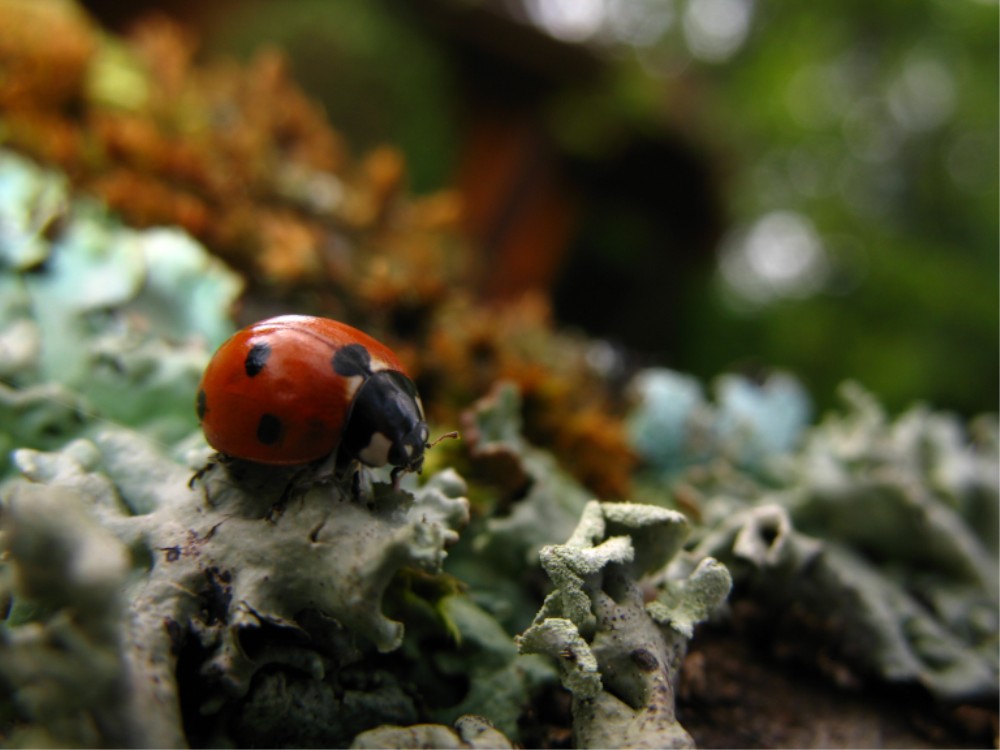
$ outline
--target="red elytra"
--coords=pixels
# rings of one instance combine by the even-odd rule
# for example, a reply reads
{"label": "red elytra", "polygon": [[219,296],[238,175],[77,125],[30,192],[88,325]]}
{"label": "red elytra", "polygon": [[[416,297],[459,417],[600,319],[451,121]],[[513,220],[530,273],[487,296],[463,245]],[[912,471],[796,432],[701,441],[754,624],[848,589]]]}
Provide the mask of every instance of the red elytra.
{"label": "red elytra", "polygon": [[197,411],[208,444],[228,456],[264,464],[287,465],[308,463],[328,455],[344,442],[350,442],[350,453],[372,467],[389,463],[408,471],[420,471],[428,432],[416,390],[395,354],[386,346],[358,329],[331,319],[288,314],[256,323],[236,333],[218,349],[204,372],[198,393]]}

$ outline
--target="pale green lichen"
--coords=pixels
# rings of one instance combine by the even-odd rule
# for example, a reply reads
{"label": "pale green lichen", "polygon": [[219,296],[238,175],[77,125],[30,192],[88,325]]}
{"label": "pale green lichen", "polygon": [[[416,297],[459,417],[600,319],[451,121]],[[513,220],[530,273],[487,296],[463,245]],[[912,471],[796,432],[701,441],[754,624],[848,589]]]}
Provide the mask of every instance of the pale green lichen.
{"label": "pale green lichen", "polygon": [[0,308],[0,430],[0,474],[6,468],[7,452],[14,447],[55,448],[73,437],[85,436],[102,418],[145,429],[146,433],[169,443],[190,432],[190,400],[212,348],[233,332],[228,310],[242,288],[242,280],[183,232],[173,229],[130,230],[93,201],[72,196],[63,177],[0,148]]}
{"label": "pale green lichen", "polygon": [[[554,669],[547,660],[539,656],[520,654],[512,638],[489,612],[479,606],[466,594],[446,597],[441,603],[442,614],[457,635],[456,648],[429,652],[425,649],[411,654],[414,661],[429,660],[448,679],[468,682],[468,689],[461,702],[433,713],[433,720],[449,723],[469,714],[485,716],[499,730],[509,737],[517,738],[519,722],[531,697],[556,680]],[[404,653],[411,653],[412,644],[404,644]]]}
{"label": "pale green lichen", "polygon": [[[451,471],[434,476],[413,495],[377,482],[365,504],[348,498],[337,484],[319,484],[289,501],[278,518],[267,517],[278,496],[267,483],[250,492],[219,467],[189,488],[190,468],[161,456],[134,433],[116,430],[103,433],[95,443],[80,440],[53,454],[19,449],[14,461],[31,483],[15,482],[8,488],[4,509],[5,546],[11,565],[16,606],[33,609],[33,616],[9,621],[1,669],[26,720],[37,722],[25,737],[25,745],[46,731],[48,743],[183,746],[187,741],[181,704],[192,699],[178,693],[179,662],[195,661],[202,678],[197,710],[210,716],[250,692],[254,676],[267,665],[285,665],[321,680],[327,670],[345,669],[360,658],[354,640],[371,642],[380,652],[399,648],[404,626],[382,613],[382,596],[393,577],[403,566],[436,572],[468,513],[462,481]],[[107,693],[77,693],[73,726],[44,723],[48,709],[66,712],[67,690],[87,679],[94,657],[104,655],[103,681],[120,693],[109,703]],[[65,677],[34,690],[32,681],[52,668],[53,639],[95,642],[65,655]]]}
{"label": "pale green lichen", "polygon": [[423,748],[440,748],[444,750],[486,749],[493,748],[500,750],[514,747],[510,741],[488,722],[480,717],[472,715],[463,715],[455,721],[454,728],[442,725],[430,724],[422,724],[405,727],[386,726],[370,730],[358,735],[350,747],[354,750],[362,750],[382,748],[418,749]]}
{"label": "pale green lichen", "polygon": [[[573,694],[573,724],[577,746],[682,746],[691,742],[674,718],[673,683],[683,650],[694,624],[707,617],[729,592],[729,578],[724,566],[709,560],[699,567],[687,561],[682,548],[689,531],[687,520],[678,512],[647,505],[588,501],[586,492],[555,465],[550,455],[529,446],[520,435],[520,401],[515,387],[502,384],[476,406],[467,436],[474,456],[503,465],[506,477],[516,477],[525,489],[506,516],[489,519],[473,533],[475,560],[456,552],[463,579],[476,581],[475,596],[489,607],[504,611],[491,594],[494,585],[498,600],[506,590],[502,586],[540,562],[555,586],[531,625],[517,640],[522,653],[547,655],[559,665],[563,683]],[[657,595],[647,604],[642,590],[652,586]]]}
{"label": "pale green lichen", "polygon": [[[646,457],[663,462],[657,475],[668,478],[704,522],[696,530],[696,553],[721,558],[743,585],[741,591],[773,614],[806,613],[828,656],[850,670],[889,681],[919,683],[943,700],[989,699],[997,694],[998,597],[1000,564],[997,556],[1000,501],[996,418],[980,417],[966,429],[956,417],[917,406],[893,420],[861,387],[849,383],[841,389],[846,409],[789,439],[789,401],[760,395],[754,423],[755,445],[777,444],[768,436],[772,428],[782,436],[781,450],[758,452],[753,462],[742,461],[748,454],[719,451],[712,461],[677,462],[678,452]],[[696,399],[678,413],[675,405],[653,408],[633,422],[647,435],[675,434],[679,445],[699,443],[706,414],[725,413],[726,403],[713,407]],[[651,399],[666,398],[677,389],[647,387],[643,392]],[[763,404],[780,413],[770,420]],[[718,425],[721,415],[707,420]]]}
{"label": "pale green lichen", "polygon": [[692,638],[696,625],[709,619],[721,602],[725,600],[732,586],[732,578],[723,564],[710,557],[700,559],[691,571],[692,560],[690,556],[684,555],[669,566],[658,581],[661,591],[657,598],[647,604],[647,611],[656,622],[670,627],[686,638]]}
{"label": "pale green lichen", "polygon": [[474,598],[512,632],[518,632],[528,625],[537,608],[537,600],[522,585],[523,576],[538,566],[540,548],[566,539],[573,531],[590,497],[589,493],[560,467],[552,454],[530,445],[521,434],[521,396],[515,384],[500,382],[470,410],[463,432],[463,439],[475,460],[493,462],[510,485],[518,488],[519,496],[507,513],[492,514],[473,524],[463,538],[449,562],[449,570],[471,585]]}
{"label": "pale green lichen", "polygon": [[0,149],[0,211],[3,219],[0,223],[0,266],[22,270],[31,268],[42,262],[48,255],[50,245],[44,235],[52,225],[64,215],[68,202],[68,185],[65,177],[56,173],[38,169],[28,160],[4,149]]}
{"label": "pale green lichen", "polygon": [[637,404],[626,421],[633,445],[650,472],[661,480],[670,479],[691,466],[706,465],[722,460],[749,471],[766,474],[775,457],[793,451],[812,413],[810,400],[802,385],[790,375],[776,371],[760,384],[736,375],[721,375],[713,383],[714,403],[709,401],[700,382],[693,377],[663,368],[651,368],[638,373],[630,386]]}
{"label": "pale green lichen", "polygon": [[681,564],[681,547],[688,532],[687,520],[679,513],[655,506],[591,501],[584,510],[580,522],[565,544],[548,546],[541,551],[541,561],[554,586],[531,626],[517,639],[522,652],[545,654],[558,662],[564,685],[573,693],[573,729],[577,747],[691,747],[693,741],[675,719],[674,688],[680,663],[694,624],[708,617],[727,597],[731,583],[726,567],[711,559],[702,560],[691,570],[689,560]]}
{"label": "pale green lichen", "polygon": [[119,594],[129,571],[129,553],[123,544],[88,513],[85,490],[66,487],[55,491],[37,485],[24,485],[5,505],[1,546],[15,566],[7,569],[3,600],[18,595],[0,634],[0,674],[6,684],[16,686],[10,696],[18,715],[28,722],[17,726],[4,738],[7,746],[123,746],[133,743],[139,718],[120,711],[128,695],[127,668],[121,646],[121,623],[123,603]]}

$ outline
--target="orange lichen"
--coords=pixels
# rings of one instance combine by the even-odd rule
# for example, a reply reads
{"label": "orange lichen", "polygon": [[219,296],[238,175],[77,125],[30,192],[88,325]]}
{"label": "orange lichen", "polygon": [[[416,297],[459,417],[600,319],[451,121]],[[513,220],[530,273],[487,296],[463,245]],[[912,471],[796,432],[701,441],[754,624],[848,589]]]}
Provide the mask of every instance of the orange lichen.
{"label": "orange lichen", "polygon": [[0,4],[0,115],[8,144],[63,167],[83,190],[97,194],[129,222],[144,226],[153,223],[181,225],[236,266],[261,279],[306,280],[323,271],[319,255],[323,235],[339,224],[365,225],[380,217],[402,170],[401,158],[377,152],[362,168],[354,203],[366,209],[349,216],[338,214],[346,204],[330,204],[318,213],[316,205],[296,205],[296,199],[310,191],[288,189],[289,174],[307,180],[320,173],[345,174],[350,165],[340,136],[328,126],[322,111],[293,83],[283,56],[273,49],[260,52],[245,68],[228,62],[198,67],[192,62],[196,46],[190,34],[159,16],[138,24],[125,51],[96,32],[92,24],[69,4],[19,2]]}
{"label": "orange lichen", "polygon": [[601,498],[621,498],[629,492],[631,470],[637,462],[602,378],[587,364],[583,340],[554,330],[547,303],[540,295],[527,295],[515,303],[489,308],[454,298],[435,320],[437,324],[429,336],[422,374],[433,384],[440,381],[448,384],[446,396],[457,400],[456,407],[486,393],[497,380],[513,381],[520,389],[524,404],[524,432],[531,441],[551,448],[567,468]]}
{"label": "orange lichen", "polygon": [[62,107],[78,98],[82,89],[88,65],[96,45],[96,35],[91,24],[71,6],[34,0],[6,0],[3,5],[0,27],[0,108],[43,110]]}

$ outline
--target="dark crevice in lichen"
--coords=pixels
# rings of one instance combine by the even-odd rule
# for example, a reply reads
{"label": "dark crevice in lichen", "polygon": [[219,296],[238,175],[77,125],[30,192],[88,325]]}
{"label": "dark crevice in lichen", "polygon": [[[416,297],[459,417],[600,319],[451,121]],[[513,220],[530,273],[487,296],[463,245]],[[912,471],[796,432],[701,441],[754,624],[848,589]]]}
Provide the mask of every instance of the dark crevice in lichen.
{"label": "dark crevice in lichen", "polygon": [[175,674],[178,684],[186,687],[178,692],[184,736],[191,748],[207,747],[211,742],[219,715],[207,715],[201,710],[206,700],[210,698],[215,687],[211,682],[205,679],[203,668],[206,662],[212,655],[212,649],[203,645],[191,632],[182,631],[180,626],[172,621],[168,624],[177,657]]}
{"label": "dark crevice in lichen", "polygon": [[232,598],[231,573],[214,566],[204,571],[207,586],[200,594],[202,616],[206,625],[227,624]]}

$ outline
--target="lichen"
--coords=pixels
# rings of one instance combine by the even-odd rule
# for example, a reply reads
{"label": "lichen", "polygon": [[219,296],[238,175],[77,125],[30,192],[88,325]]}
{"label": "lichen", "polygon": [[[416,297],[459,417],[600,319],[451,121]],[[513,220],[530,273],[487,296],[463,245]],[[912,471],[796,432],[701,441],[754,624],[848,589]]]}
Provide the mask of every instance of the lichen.
{"label": "lichen", "polygon": [[210,351],[232,331],[229,310],[243,282],[184,233],[170,229],[130,230],[93,202],[71,194],[64,178],[8,151],[0,149],[0,194],[10,200],[0,200],[0,379],[0,447],[5,447],[0,472],[5,468],[9,450],[18,447],[53,449],[102,425],[105,419],[145,429],[148,435],[169,443],[191,432],[190,400]]}
{"label": "lichen", "polygon": [[519,723],[532,696],[555,682],[555,673],[549,662],[538,656],[520,654],[513,639],[492,614],[479,605],[467,594],[446,597],[441,603],[442,615],[457,634],[457,647],[413,654],[414,661],[430,660],[446,680],[468,682],[468,688],[461,700],[453,705],[433,712],[432,716],[436,721],[451,723],[459,720],[464,715],[477,715],[489,718],[489,722],[511,739],[519,737]]}
{"label": "lichen", "polygon": [[802,385],[788,373],[776,372],[759,384],[737,375],[721,375],[714,383],[715,401],[710,403],[700,382],[694,377],[663,368],[650,368],[637,374],[630,385],[637,403],[626,421],[631,440],[646,468],[661,480],[669,480],[688,467],[708,464],[723,459],[742,469],[765,474],[776,457],[792,451],[809,421],[812,409],[809,398]]}
{"label": "lichen", "polygon": [[692,747],[694,743],[675,718],[674,691],[680,662],[694,625],[708,617],[725,599],[732,583],[725,567],[711,558],[702,558],[692,570],[680,550],[689,528],[682,514],[656,506],[592,501],[586,506],[579,523],[566,544],[547,546],[541,551],[541,561],[554,586],[532,624],[517,640],[522,652],[546,654],[558,662],[565,686],[573,693],[573,727],[577,747]]}
{"label": "lichen", "polygon": [[351,746],[352,750],[364,750],[370,748],[398,748],[402,749],[437,748],[456,750],[487,748],[505,749],[514,747],[504,735],[480,717],[472,715],[463,715],[455,721],[454,728],[442,725],[424,724],[406,727],[386,726],[364,732],[357,737]]}
{"label": "lichen", "polygon": [[521,398],[519,390],[513,383],[501,382],[467,411],[463,423],[463,441],[468,448],[472,463],[470,470],[480,483],[492,488],[489,498],[502,506],[481,509],[449,562],[449,570],[472,586],[476,600],[492,612],[512,632],[519,632],[529,623],[537,608],[538,601],[521,583],[527,572],[538,567],[541,547],[566,539],[577,523],[581,513],[591,495],[560,467],[552,454],[531,445],[522,435]]}
{"label": "lichen", "polygon": [[[30,478],[9,480],[3,494],[11,509],[2,516],[4,534],[30,507],[47,508],[39,493],[73,506],[63,516],[92,520],[78,525],[83,546],[92,532],[126,555],[118,587],[128,593],[105,608],[104,640],[60,651],[58,638],[82,638],[60,600],[47,601],[44,588],[20,589],[19,556],[12,553],[0,568],[12,615],[2,626],[3,637],[20,649],[2,683],[12,709],[1,718],[14,744],[230,744],[315,745],[348,744],[357,732],[385,722],[452,721],[462,713],[482,713],[513,738],[529,697],[553,680],[553,670],[539,658],[521,656],[493,614],[429,573],[419,592],[404,589],[414,570],[437,570],[466,513],[458,475],[441,470],[419,487],[410,477],[400,497],[369,480],[372,508],[346,501],[340,487],[314,488],[284,509],[273,525],[261,520],[288,484],[282,471],[254,473],[248,493],[219,467],[189,490],[185,484],[210,454],[195,424],[191,397],[211,347],[233,327],[227,311],[241,284],[233,274],[180,231],[128,229],[98,206],[69,192],[64,180],[22,158],[2,151],[0,185],[50,196],[33,219],[16,200],[1,208],[13,220],[0,222],[0,245],[11,252],[0,272],[0,449],[17,457],[6,475]],[[53,669],[64,676],[33,692],[30,684]],[[336,510],[354,532],[341,537],[345,524],[321,523]],[[23,542],[49,533],[33,527],[18,534]],[[89,669],[98,691],[78,691]],[[103,674],[86,661],[101,655],[108,667]],[[394,663],[381,662],[379,649],[393,649]],[[302,544],[302,526],[317,537]],[[407,517],[409,492],[419,501]],[[318,552],[337,548],[333,560]],[[18,254],[32,242],[34,255]]]}
{"label": "lichen", "polygon": [[0,633],[0,673],[5,684],[13,688],[8,696],[20,721],[4,739],[9,747],[131,745],[136,735],[138,716],[122,712],[120,707],[128,698],[127,668],[121,646],[123,601],[120,595],[129,571],[129,552],[123,543],[99,524],[87,508],[86,489],[66,486],[55,489],[25,484],[4,503],[3,552],[16,564],[4,572],[2,599],[14,604]]}
{"label": "lichen", "polygon": [[518,565],[533,564],[541,547],[566,536],[574,527],[590,495],[561,468],[551,453],[532,446],[522,435],[522,399],[516,385],[502,381],[485,397],[476,402],[466,423],[471,429],[466,435],[474,459],[479,462],[498,464],[500,468],[491,470],[503,475],[503,480],[513,492],[521,495],[509,515],[489,519],[486,530],[478,543],[482,545],[503,545],[511,558],[520,557]]}
{"label": "lichen", "polygon": [[[899,683],[918,683],[943,700],[986,700],[998,693],[998,539],[1000,505],[996,418],[981,416],[966,429],[955,416],[918,406],[892,420],[872,396],[853,383],[840,391],[846,407],[811,428],[790,429],[792,400],[761,395],[755,417],[745,421],[743,449],[733,452],[731,443],[719,438],[718,424],[733,424],[731,404],[708,405],[697,390],[682,409],[668,397],[678,389],[648,385],[682,382],[659,372],[643,382],[648,409],[633,419],[638,444],[676,500],[703,522],[695,531],[696,553],[723,559],[741,585],[742,594],[770,613],[772,621],[798,622],[797,639],[782,641],[781,651],[814,661],[820,649],[824,654],[821,665],[842,681],[848,673]],[[708,451],[701,458],[674,448],[659,455],[644,448],[650,435],[674,435],[673,446],[703,445]]]}
{"label": "lichen", "polygon": [[[25,616],[8,622],[5,655],[1,668],[33,733],[46,732],[49,743],[184,746],[192,719],[182,708],[210,717],[250,694],[247,705],[258,705],[277,664],[321,678],[328,671],[348,670],[359,658],[359,641],[389,652],[402,644],[403,624],[384,615],[381,600],[394,575],[404,566],[435,572],[468,516],[463,483],[454,473],[439,473],[413,494],[376,482],[366,503],[356,501],[337,484],[318,484],[289,501],[278,517],[268,513],[279,498],[270,482],[249,488],[219,467],[189,487],[191,468],[158,454],[139,435],[123,430],[107,430],[93,442],[80,440],[55,453],[17,450],[14,461],[31,483],[15,482],[7,489],[4,509],[6,550],[14,575],[13,597]],[[103,656],[106,691],[76,694],[74,722],[47,724],[46,710],[66,713],[67,691],[86,680],[98,656]],[[61,637],[85,644],[64,656],[66,676],[39,692],[31,683],[51,669],[52,641]],[[369,714],[353,721],[385,713],[396,718],[392,695],[369,690]],[[195,668],[203,680],[198,696],[180,694],[178,674]],[[202,718],[197,739],[217,738],[218,729]],[[345,735],[321,739],[344,741],[365,725],[344,726]],[[108,702],[108,690],[117,690],[117,700]],[[253,684],[263,669],[265,681]]]}

